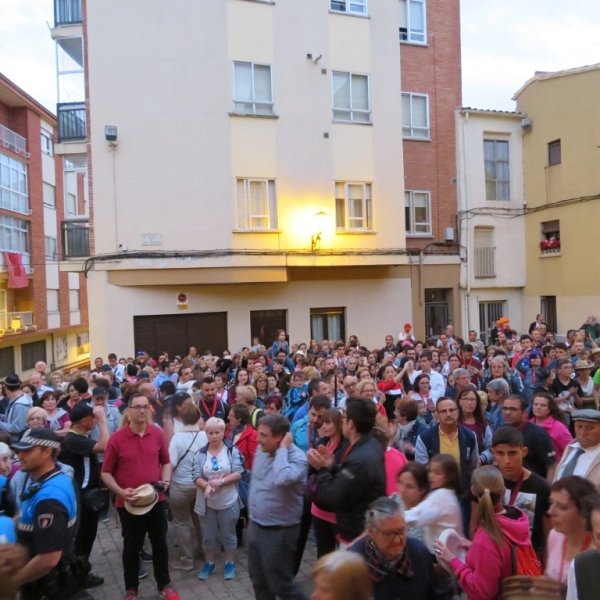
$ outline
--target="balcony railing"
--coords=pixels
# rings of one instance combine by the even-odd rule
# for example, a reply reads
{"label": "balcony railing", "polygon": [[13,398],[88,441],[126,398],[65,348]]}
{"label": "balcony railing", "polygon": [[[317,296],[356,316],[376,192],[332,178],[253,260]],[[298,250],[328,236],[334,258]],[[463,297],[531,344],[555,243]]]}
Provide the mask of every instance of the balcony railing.
{"label": "balcony railing", "polygon": [[28,332],[29,331],[36,331],[36,326],[34,323],[34,316],[33,312],[2,312],[0,315],[0,333],[3,335],[9,335]]}
{"label": "balcony railing", "polygon": [[475,255],[474,276],[477,278],[491,278],[495,277],[495,247],[480,247],[475,249]]}
{"label": "balcony railing", "polygon": [[89,219],[78,219],[76,220],[62,221],[63,260],[67,260],[73,258],[84,258],[90,256],[89,231]]}
{"label": "balcony railing", "polygon": [[57,105],[58,125],[58,142],[75,141],[84,141],[86,138],[86,116],[85,103],[81,102],[75,103],[65,103]]}
{"label": "balcony railing", "polygon": [[82,23],[82,11],[81,0],[54,0],[54,13],[55,27],[72,24]]}
{"label": "balcony railing", "polygon": [[16,153],[28,159],[30,155],[27,151],[27,143],[26,139],[8,128],[4,126],[0,125],[0,145],[11,150]]}

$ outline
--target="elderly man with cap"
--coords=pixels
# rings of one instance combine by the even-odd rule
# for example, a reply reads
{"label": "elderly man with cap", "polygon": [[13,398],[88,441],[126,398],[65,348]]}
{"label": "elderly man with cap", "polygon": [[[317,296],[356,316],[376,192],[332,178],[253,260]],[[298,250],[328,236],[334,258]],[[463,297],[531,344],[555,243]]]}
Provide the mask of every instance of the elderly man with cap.
{"label": "elderly man with cap", "polygon": [[[71,412],[72,427],[64,438],[59,458],[61,462],[70,466],[74,469],[74,482],[79,494],[79,524],[75,540],[75,554],[84,557],[88,562],[97,533],[99,512],[107,505],[107,498],[101,492],[100,468],[97,455],[105,450],[109,437],[105,412],[101,406],[91,407],[87,404],[80,402],[74,406]],[[90,573],[86,578],[85,587],[96,587],[103,584],[103,578]],[[90,432],[95,429],[97,423],[101,435],[97,441],[89,437]]]}
{"label": "elderly man with cap", "polygon": [[[164,493],[170,485],[172,470],[168,448],[162,430],[147,420],[150,402],[143,393],[135,393],[130,397],[127,412],[130,423],[111,436],[107,445],[101,476],[104,483],[116,496],[116,506],[122,526],[123,542],[123,552],[122,557],[126,592],[124,600],[137,600],[139,556],[147,533],[152,546],[154,574],[160,597],[170,600],[179,600],[180,596],[171,586],[170,581],[166,535],[167,531],[166,503]],[[146,495],[139,488],[149,483],[160,493],[155,503],[143,502]]]}
{"label": "elderly man with cap", "polygon": [[600,490],[600,411],[589,409],[574,411],[571,415],[574,425],[576,439],[566,447],[565,451],[556,471],[555,481],[571,475],[581,476],[589,480]]}
{"label": "elderly man with cap", "polygon": [[11,434],[13,443],[17,441],[26,428],[26,417],[27,413],[32,406],[32,399],[21,391],[21,387],[22,383],[18,375],[12,374],[7,376],[4,382],[6,391],[6,395],[9,399],[9,403],[0,423],[0,431],[6,431]]}
{"label": "elderly man with cap", "polygon": [[70,564],[77,519],[77,508],[76,493],[70,478],[57,467],[56,461],[60,446],[60,438],[48,428],[33,428],[17,443],[11,446],[18,455],[21,470],[27,473],[28,480],[21,498],[21,511],[17,527],[18,542],[28,550],[28,563],[9,578],[2,581],[2,591],[16,592],[19,588],[21,600],[38,600],[44,597],[53,597],[59,589],[63,598],[92,599],[83,591],[77,577],[65,576],[65,569],[59,568],[59,563],[64,566]]}

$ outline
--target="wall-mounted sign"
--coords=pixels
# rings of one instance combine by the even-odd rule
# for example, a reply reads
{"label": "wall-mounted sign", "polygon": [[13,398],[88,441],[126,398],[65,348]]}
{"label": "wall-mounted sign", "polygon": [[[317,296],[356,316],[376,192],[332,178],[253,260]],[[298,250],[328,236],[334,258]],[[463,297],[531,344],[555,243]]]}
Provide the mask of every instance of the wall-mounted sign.
{"label": "wall-mounted sign", "polygon": [[154,234],[148,233],[150,234],[142,234],[142,246],[160,246],[163,242],[161,234]]}
{"label": "wall-mounted sign", "polygon": [[186,293],[181,292],[177,294],[176,298],[177,304],[177,308],[180,310],[187,310],[188,308],[188,294]]}

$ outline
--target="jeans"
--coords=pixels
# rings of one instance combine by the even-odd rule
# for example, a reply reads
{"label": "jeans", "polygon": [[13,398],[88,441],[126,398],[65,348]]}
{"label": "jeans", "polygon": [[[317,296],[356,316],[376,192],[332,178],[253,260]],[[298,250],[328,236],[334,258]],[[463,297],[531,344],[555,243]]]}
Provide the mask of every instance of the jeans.
{"label": "jeans", "polygon": [[263,527],[250,521],[247,534],[247,541],[249,574],[254,590],[256,600],[274,600],[278,597],[284,600],[308,600],[309,596],[294,580],[295,555],[300,529],[300,525],[273,528]]}
{"label": "jeans", "polygon": [[159,591],[171,583],[168,568],[168,550],[166,538],[167,531],[166,502],[161,500],[146,515],[133,515],[124,508],[117,508],[122,528],[123,542],[123,550],[122,555],[125,585],[126,590],[138,590],[139,555],[142,549],[146,534],[148,534],[152,547],[154,575]]}
{"label": "jeans", "polygon": [[169,492],[169,503],[173,517],[173,526],[180,555],[181,560],[193,560],[193,553],[200,544],[201,536],[200,518],[194,511],[194,507],[198,488],[193,484],[186,485],[172,481]]}

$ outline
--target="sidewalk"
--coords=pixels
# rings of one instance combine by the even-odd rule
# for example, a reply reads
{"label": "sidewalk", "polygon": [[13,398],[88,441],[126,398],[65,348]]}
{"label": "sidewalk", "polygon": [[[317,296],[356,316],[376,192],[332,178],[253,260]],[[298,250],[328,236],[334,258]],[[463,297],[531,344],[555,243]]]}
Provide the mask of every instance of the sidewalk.
{"label": "sidewalk", "polygon": [[[204,562],[196,561],[196,570],[189,572],[170,570],[172,583],[181,596],[182,600],[189,600],[213,598],[217,600],[233,599],[238,600],[254,600],[254,595],[248,573],[246,549],[239,549],[236,559],[236,579],[229,581],[223,580],[223,555],[217,558],[217,569],[208,581],[199,581],[196,577]],[[96,600],[119,600],[124,594],[121,554],[122,544],[121,531],[115,521],[114,514],[111,509],[109,523],[99,523],[98,534],[91,557],[94,574],[104,577],[105,581],[103,586],[88,591]],[[309,536],[301,569],[296,581],[308,592],[312,589],[311,576],[312,568],[316,561],[316,550]],[[152,564],[143,564],[144,569],[148,571],[148,577],[140,581],[139,599],[148,600],[158,597],[152,571]],[[168,542],[171,556],[177,556],[171,524],[169,523]],[[148,542],[146,550],[150,550]]]}

